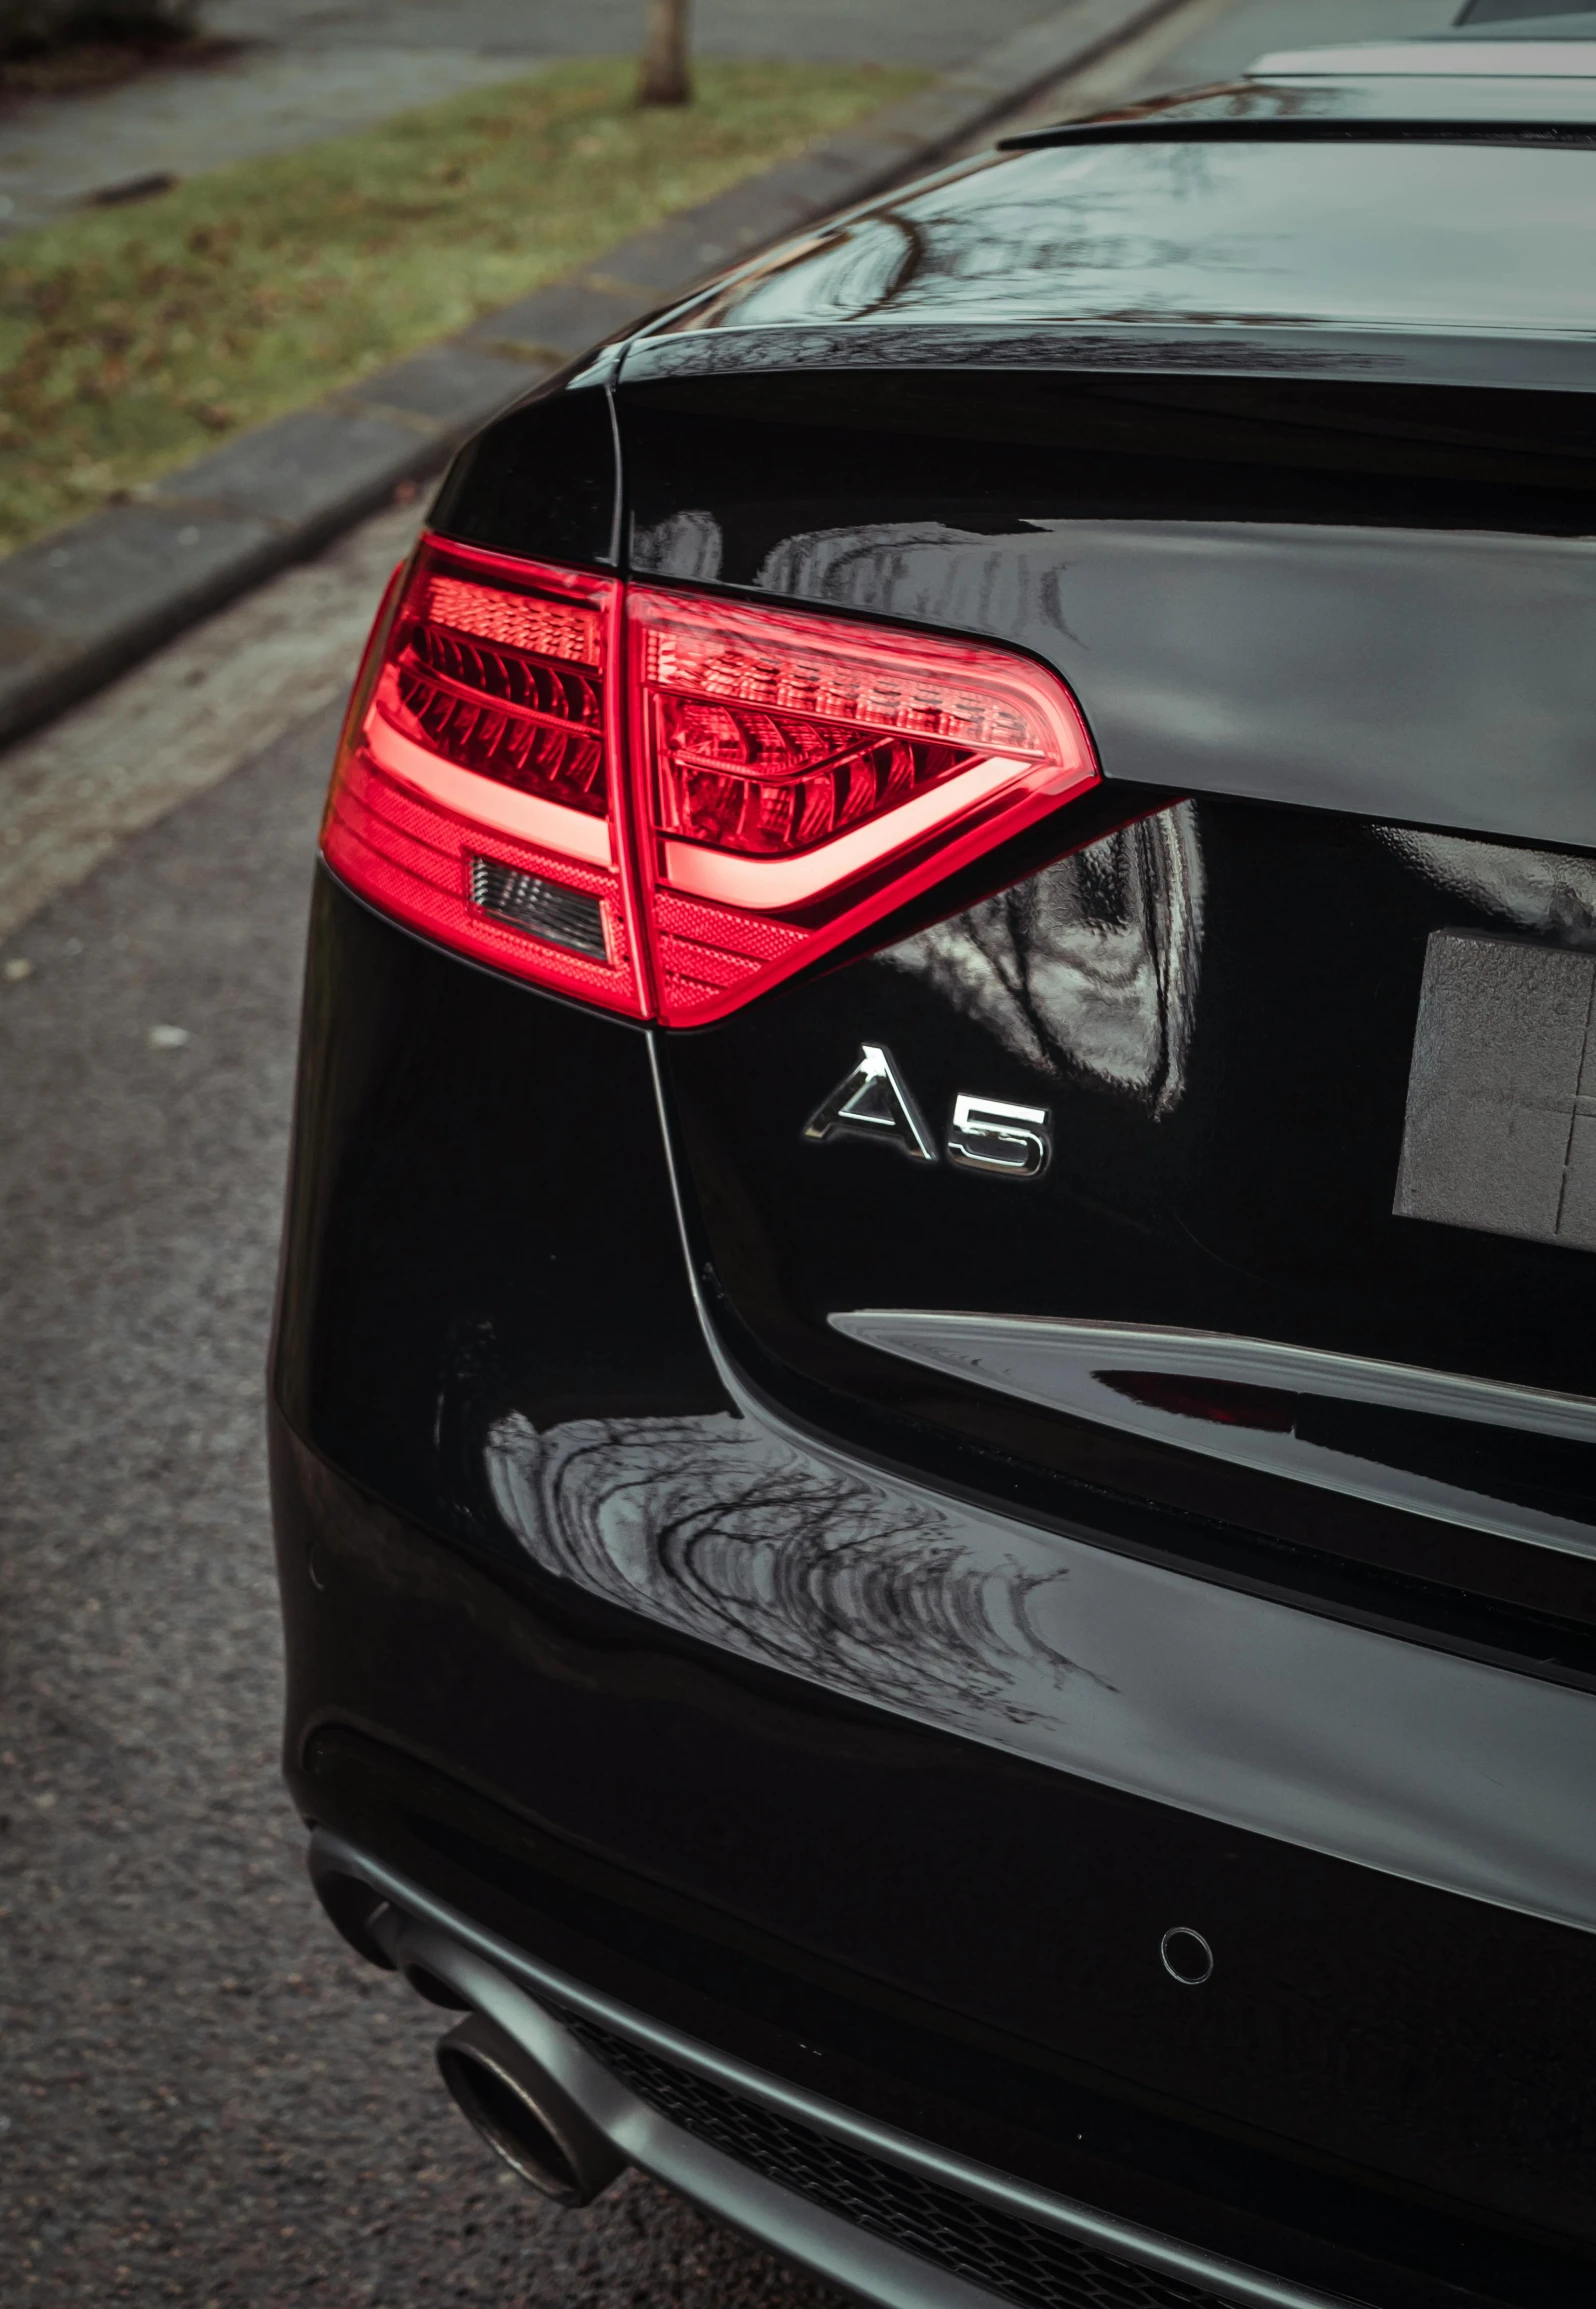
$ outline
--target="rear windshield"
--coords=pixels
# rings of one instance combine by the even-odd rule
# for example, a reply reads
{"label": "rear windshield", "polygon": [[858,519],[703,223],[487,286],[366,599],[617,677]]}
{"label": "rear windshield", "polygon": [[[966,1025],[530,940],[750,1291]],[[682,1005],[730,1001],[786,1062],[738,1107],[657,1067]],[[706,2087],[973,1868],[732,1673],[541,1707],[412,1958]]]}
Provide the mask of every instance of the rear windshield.
{"label": "rear windshield", "polygon": [[1024,323],[1046,321],[1334,325],[1398,330],[1566,336],[1596,334],[1596,148],[1464,141],[1281,141],[1154,141],[1053,146],[1000,157],[876,209],[796,249],[776,249],[766,264],[683,314],[677,325],[690,328],[860,321]]}

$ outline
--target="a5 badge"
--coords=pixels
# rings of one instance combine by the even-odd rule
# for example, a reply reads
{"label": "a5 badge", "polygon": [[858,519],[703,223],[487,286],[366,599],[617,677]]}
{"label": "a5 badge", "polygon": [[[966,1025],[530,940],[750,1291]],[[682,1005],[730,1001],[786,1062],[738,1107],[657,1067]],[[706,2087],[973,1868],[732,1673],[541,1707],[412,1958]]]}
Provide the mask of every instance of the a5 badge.
{"label": "a5 badge", "polygon": [[821,1144],[839,1135],[858,1136],[894,1146],[909,1160],[933,1164],[944,1158],[953,1166],[993,1177],[1034,1180],[1047,1168],[1052,1151],[1050,1110],[962,1093],[956,1094],[952,1116],[940,1151],[897,1065],[883,1045],[864,1043],[857,1065],[820,1105],[805,1125],[804,1138]]}

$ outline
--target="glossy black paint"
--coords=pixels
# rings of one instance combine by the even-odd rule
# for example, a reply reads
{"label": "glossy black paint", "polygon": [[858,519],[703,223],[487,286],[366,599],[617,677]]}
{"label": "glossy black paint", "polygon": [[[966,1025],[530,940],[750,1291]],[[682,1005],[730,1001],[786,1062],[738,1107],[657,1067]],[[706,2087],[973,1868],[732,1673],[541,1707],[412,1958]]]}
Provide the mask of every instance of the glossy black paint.
{"label": "glossy black paint", "polygon": [[430,521],[441,533],[478,546],[577,566],[612,567],[617,557],[618,462],[612,413],[604,384],[580,373],[552,380],[476,436],[456,457],[434,503]]}
{"label": "glossy black paint", "polygon": [[[726,1423],[731,1408],[707,1365],[668,1217],[663,1149],[646,1104],[643,1036],[440,955],[377,919],[324,876],[319,895],[276,1391],[309,1446],[278,1430],[276,1494],[290,1661],[288,1765],[301,1805],[415,1869],[416,1804],[386,1818],[329,1798],[317,1777],[318,1735],[338,1723],[375,1734],[526,1815],[559,1844],[557,1871],[583,1850],[642,1880],[611,1885],[615,1906],[648,1917],[660,1883],[694,1903],[681,1953],[701,1986],[735,1919],[757,1926],[779,1980],[789,2071],[804,2073],[817,1959],[849,1976],[834,2028],[858,2062],[853,2006],[918,2000],[1045,2062],[1059,2059],[1113,2116],[1090,2174],[1031,2144],[1021,2167],[1230,2243],[1289,2199],[1306,2238],[1267,2241],[1273,2265],[1303,2267],[1354,2237],[1410,2269],[1474,2276],[1487,2299],[1575,2299],[1580,2285],[1526,2241],[1449,2235],[1466,2199],[1565,2234],[1584,2220],[1587,2145],[1555,2080],[1591,1959],[1589,1938],[1230,1830],[881,1715],[598,1598],[547,1570],[505,1513],[492,1445],[509,1430],[604,1465],[637,1438]],[[1193,1916],[1236,1953],[1224,2011],[1159,2005],[1155,1938]],[[425,1879],[480,1914],[492,1912],[491,1869],[462,1852],[464,1810],[446,1802]],[[684,1465],[681,1576],[704,1596],[715,1504],[692,1496],[701,1448]],[[988,2077],[983,2115],[936,2113],[966,2147],[1029,2104]],[[612,1956],[559,1939],[520,1913],[513,1925],[561,1961],[613,1971]],[[633,1156],[620,1205],[592,1154],[608,1143]],[[1223,2201],[1203,2219],[1162,2196],[1178,2179]],[[741,2021],[698,2002],[690,2023],[745,2044]],[[1422,2045],[1432,2123],[1415,2124],[1410,2067]],[[574,1085],[587,1137],[557,1130]],[[1151,2106],[1180,2129],[1149,2134],[1133,2112]],[[1427,2298],[1388,2272],[1383,2299]],[[1401,2142],[1371,2143],[1399,2109]],[[1263,1983],[1284,1964],[1278,2009]]]}
{"label": "glossy black paint", "polygon": [[[823,1427],[858,1431],[862,1405],[889,1419],[874,1444],[942,1476],[938,1437],[958,1436],[1063,1480],[1055,1508],[1080,1484],[1423,1581],[1443,1594],[1386,1603],[1424,1622],[1449,1591],[1521,1608],[1526,1652],[1587,1662],[1587,1647],[1544,1626],[1543,1615],[1596,1620],[1596,1563],[1210,1463],[920,1372],[840,1337],[826,1318],[848,1308],[922,1306],[1153,1324],[1263,1338],[1585,1394],[1596,1391],[1588,1311],[1591,1254],[1392,1215],[1425,940],[1437,926],[1515,927],[1552,945],[1589,939],[1596,866],[1584,857],[1445,840],[1328,816],[1205,798],[1144,819],[947,922],[784,990],[743,1016],[667,1044],[667,1061],[707,1262],[766,1384]],[[1042,1180],[1009,1189],[944,1165],[915,1168],[858,1138],[808,1144],[801,1125],[868,1038],[888,1046],[938,1136],[960,1090],[1052,1110],[1055,1154]],[[1596,1470],[1549,1449],[1521,1472],[1596,1513]],[[1008,1471],[990,1462],[982,1487],[997,1495]],[[1394,1445],[1425,1463],[1419,1431]],[[1212,1536],[1198,1523],[1188,1541],[1201,1556]],[[1329,1413],[1341,1442],[1352,1440],[1347,1414]]]}
{"label": "glossy black paint", "polygon": [[425,1523],[491,1547],[508,1545],[487,1489],[480,1444],[493,1420],[511,1407],[542,1423],[588,1416],[713,1412],[725,1404],[686,1293],[644,1033],[446,956],[369,909],[320,868],[313,904],[296,1145],[289,1199],[274,1369],[276,1397],[299,1433],[357,1480]]}
{"label": "glossy black paint", "polygon": [[1303,142],[1330,141],[1411,146],[1427,142],[1525,144],[1573,150],[1589,142],[1596,123],[1596,98],[1589,86],[1554,73],[1516,79],[1406,76],[1372,77],[1349,70],[1304,76],[1278,71],[1232,86],[1151,99],[1086,122],[1066,122],[1007,139],[997,148],[1006,151],[1075,147],[1101,142]]}
{"label": "glossy black paint", "polygon": [[[963,513],[994,538],[1063,521],[1206,523],[1585,537],[1596,531],[1596,412],[1588,395],[1380,384],[1367,379],[1112,375],[1062,362],[1048,374],[1025,368],[974,375],[962,367],[823,371],[773,370],[757,379],[702,375],[626,386],[618,396],[628,461],[632,570],[776,591],[797,551],[796,507],[806,508],[813,529],[864,527],[879,518],[955,522]],[[684,542],[655,535],[662,522],[685,529],[697,510],[697,567]],[[719,534],[718,563],[708,566],[711,518]]]}
{"label": "glossy black paint", "polygon": [[1326,321],[1309,325],[1229,319],[1151,322],[1111,318],[1006,324],[998,320],[901,322],[893,318],[665,333],[633,339],[621,349],[617,369],[631,386],[681,377],[762,376],[800,371],[1033,370],[1109,375],[1261,377],[1590,393],[1594,383],[1589,340],[1548,336],[1496,337],[1468,332],[1373,331]]}
{"label": "glossy black paint", "polygon": [[[749,2059],[1028,2177],[1287,2273],[1390,2304],[1579,2302],[1588,2292],[1589,2143],[1586,2104],[1589,1939],[1153,1807],[828,1696],[415,1528],[342,1479],[277,1425],[274,1447],[283,1586],[290,1633],[289,1772],[297,1803],[548,1960]],[[1164,1930],[1196,1921],[1219,1955],[1201,1996],[1170,1982],[1157,1957]]]}
{"label": "glossy black paint", "polygon": [[[1407,332],[1462,330],[1485,338],[1527,330],[1578,338],[1587,330],[1589,261],[1584,227],[1596,165],[1590,134],[1596,103],[1592,83],[1559,81],[1547,101],[1582,131],[1575,142],[1543,141],[1532,132],[1479,142],[1468,135],[1304,137],[1278,122],[1269,133],[1224,140],[1186,135],[1184,115],[1157,136],[1124,134],[1114,122],[1044,145],[979,157],[776,248],[651,325],[643,341],[689,332],[881,325],[1062,325],[1347,326]],[[1310,83],[1288,90],[1282,108],[1297,113],[1331,100],[1346,114],[1378,102],[1379,83],[1360,83],[1353,94]],[[1534,84],[1481,83],[1499,120],[1533,98]],[[1256,100],[1228,90],[1212,100],[1227,119]]]}
{"label": "glossy black paint", "polygon": [[1596,842],[1596,784],[1588,775],[1589,731],[1596,718],[1596,658],[1585,645],[1596,597],[1596,401],[1585,395],[1271,378],[1119,377],[1060,368],[1047,375],[998,369],[713,376],[622,387],[616,397],[627,464],[631,572],[660,582],[697,582],[1020,644],[1063,674],[1083,706],[1107,776],[1544,840]]}
{"label": "glossy black paint", "polygon": [[[1596,1563],[1290,1484],[1024,1406],[851,1344],[825,1318],[859,1305],[960,1306],[1186,1324],[1590,1392],[1589,1253],[1392,1217],[1410,1052],[1429,932],[1482,927],[1548,949],[1596,940],[1590,616],[1596,471],[1581,234],[1596,170],[1576,96],[1477,83],[1409,135],[1388,91],[1274,86],[951,172],[758,262],[492,426],[457,462],[434,515],[442,533],[515,553],[1003,640],[1055,665],[1077,687],[1108,773],[1105,794],[722,1026],[661,1040],[662,1118],[645,1034],[434,951],[319,877],[274,1374],[274,1497],[290,1669],[285,1762],[299,1806],[573,1974],[886,2121],[1268,2269],[1395,2309],[1583,2303],[1592,2291],[1591,1934],[1551,1920],[1589,1905],[1579,1765],[1596,1674]],[[1054,1164],[1025,1188],[798,1133],[867,1039],[888,1043],[940,1133],[957,1090],[1050,1107]],[[1222,1762],[1275,1792],[1270,1816],[1116,1769],[1115,1724],[1176,1725],[1159,1765]],[[1160,1683],[1128,1601],[1153,1588],[1193,1642]],[[1156,1949],[1171,1924],[1202,1928],[1219,1959],[1200,1991],[1170,1982]],[[1509,1472],[1577,1503],[1596,1486],[1568,1451]],[[1352,1433],[1337,1447],[1424,1455],[1436,1439]],[[1274,1707],[1269,1678],[1296,1659],[1326,1666]],[[1358,1720],[1325,1730],[1345,1658]]]}

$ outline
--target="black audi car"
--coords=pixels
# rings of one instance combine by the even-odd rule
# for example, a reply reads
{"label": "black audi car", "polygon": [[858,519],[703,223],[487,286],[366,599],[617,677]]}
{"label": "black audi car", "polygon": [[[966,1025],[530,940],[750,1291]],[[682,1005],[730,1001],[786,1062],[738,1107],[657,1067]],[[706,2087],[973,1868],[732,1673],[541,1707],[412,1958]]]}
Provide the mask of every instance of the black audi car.
{"label": "black audi car", "polygon": [[598,352],[484,431],[459,457],[379,616],[337,753],[314,898],[298,1115],[271,1383],[276,1519],[288,1643],[287,1770],[322,1904],[354,1948],[448,2010],[439,2061],[465,2113],[536,2187],[582,2203],[633,2162],[868,2302],[964,2309],[1580,2307],[1596,2296],[1596,19],[1493,4],[1449,41],[1267,57],[1244,82],[1023,138],[779,246]]}

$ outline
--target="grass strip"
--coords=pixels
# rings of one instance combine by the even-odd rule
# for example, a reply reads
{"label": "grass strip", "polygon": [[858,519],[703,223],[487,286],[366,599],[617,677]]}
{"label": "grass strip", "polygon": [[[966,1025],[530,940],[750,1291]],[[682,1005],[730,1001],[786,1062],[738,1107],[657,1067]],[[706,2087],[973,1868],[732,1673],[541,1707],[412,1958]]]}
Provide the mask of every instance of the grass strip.
{"label": "grass strip", "polygon": [[129,210],[89,211],[0,244],[0,549],[10,549],[187,461],[229,434],[322,397],[593,259],[608,247],[923,85],[925,74],[879,67],[702,61],[693,106],[639,111],[631,102],[636,66],[625,58],[575,61],[400,115],[370,130],[206,174]]}

